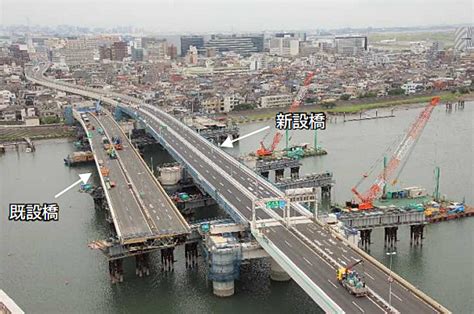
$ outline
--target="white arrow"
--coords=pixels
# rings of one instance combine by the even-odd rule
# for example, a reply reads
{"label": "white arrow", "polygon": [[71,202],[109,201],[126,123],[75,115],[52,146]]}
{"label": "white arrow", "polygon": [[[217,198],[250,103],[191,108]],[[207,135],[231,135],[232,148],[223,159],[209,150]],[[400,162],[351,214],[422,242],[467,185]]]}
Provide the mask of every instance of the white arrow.
{"label": "white arrow", "polygon": [[233,140],[232,139],[230,135],[227,138],[220,146],[226,148],[231,148],[233,147],[233,143],[240,140],[258,133],[270,128],[270,126],[267,126],[262,128],[245,135]]}
{"label": "white arrow", "polygon": [[86,184],[89,179],[91,175],[91,173],[86,173],[82,174],[79,174],[80,179],[65,189],[54,196],[56,198],[57,198],[75,186],[83,182],[83,184]]}

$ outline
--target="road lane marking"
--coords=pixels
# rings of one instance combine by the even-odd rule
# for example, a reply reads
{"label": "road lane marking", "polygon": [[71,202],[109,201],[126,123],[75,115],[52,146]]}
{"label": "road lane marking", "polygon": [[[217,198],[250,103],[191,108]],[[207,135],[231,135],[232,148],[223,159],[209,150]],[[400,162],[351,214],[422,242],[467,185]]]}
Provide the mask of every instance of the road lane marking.
{"label": "road lane marking", "polygon": [[365,275],[366,275],[370,278],[375,281],[375,278],[366,272],[365,271]]}
{"label": "road lane marking", "polygon": [[232,194],[231,190],[229,189],[227,189],[228,193],[231,194]]}
{"label": "road lane marking", "polygon": [[342,258],[343,258],[349,262],[351,261],[345,256],[346,255],[341,254]]}
{"label": "road lane marking", "polygon": [[242,202],[241,201],[237,196],[235,197],[238,202]]}
{"label": "road lane marking", "polygon": [[388,313],[386,311],[373,300],[369,297],[366,297],[374,304],[385,313]]}
{"label": "road lane marking", "polygon": [[213,174],[212,177],[215,181],[216,179],[216,178]]}
{"label": "road lane marking", "polygon": [[352,256],[349,257],[355,261],[359,261],[359,259],[357,259]]}
{"label": "road lane marking", "polygon": [[315,239],[314,241],[318,246],[322,246],[321,242],[319,242],[319,241]]}
{"label": "road lane marking", "polygon": [[353,303],[362,313],[366,313],[365,312],[357,303],[354,302],[356,301],[352,301],[352,305]]}
{"label": "road lane marking", "polygon": [[334,284],[331,280],[327,279],[327,281],[337,289],[337,285]]}
{"label": "road lane marking", "polygon": [[160,220],[160,219],[158,215],[154,216],[158,219],[156,220]]}
{"label": "road lane marking", "polygon": [[392,291],[392,295],[398,299],[400,301],[404,301],[402,299],[393,292]]}
{"label": "road lane marking", "polygon": [[311,233],[314,234],[314,230],[313,232],[310,228],[306,229]]}
{"label": "road lane marking", "polygon": [[221,182],[218,183],[223,187],[224,187],[224,184]]}
{"label": "road lane marking", "polygon": [[290,247],[292,247],[292,245],[285,240],[283,241]]}
{"label": "road lane marking", "polygon": [[309,261],[304,257],[303,258],[309,265],[313,266],[311,262]]}

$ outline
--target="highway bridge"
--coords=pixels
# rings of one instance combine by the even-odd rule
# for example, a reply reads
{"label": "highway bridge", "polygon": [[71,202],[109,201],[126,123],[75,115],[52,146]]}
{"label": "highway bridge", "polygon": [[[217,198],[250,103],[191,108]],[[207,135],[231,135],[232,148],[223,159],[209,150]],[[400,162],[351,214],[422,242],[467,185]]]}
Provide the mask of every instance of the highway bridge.
{"label": "highway bridge", "polygon": [[[75,112],[75,117],[87,132],[89,142],[95,158],[96,164],[117,236],[120,243],[125,250],[128,245],[142,244],[141,252],[162,247],[164,243],[169,243],[177,240],[184,239],[190,231],[189,226],[172,201],[150,171],[141,157],[133,147],[117,123],[107,114],[88,114],[88,123],[84,121],[79,113]],[[120,137],[122,142],[122,150],[116,150],[117,159],[111,159],[103,147],[103,139],[107,138],[108,142],[112,143],[112,137]],[[121,257],[127,252],[116,252],[115,256],[111,254],[107,254],[110,259]],[[109,187],[111,182],[114,187]],[[129,251],[128,255],[132,255]]]}
{"label": "highway bridge", "polygon": [[[43,76],[44,68],[27,74],[27,78],[38,84],[95,99],[99,99],[141,121],[152,135],[180,162],[187,168],[197,183],[204,187],[209,194],[238,222],[249,227],[254,237],[265,250],[303,289],[324,311],[334,313],[381,313],[385,312],[420,313],[450,312],[448,310],[399,276],[392,273],[380,263],[313,218],[311,213],[298,204],[292,204],[280,210],[269,210],[263,205],[264,200],[286,198],[281,191],[228,154],[205,139],[169,114],[158,108],[145,104],[141,100],[127,96],[54,81]],[[358,270],[365,278],[370,293],[367,297],[357,298],[349,294],[335,279],[336,269],[358,259],[365,260],[364,266],[358,266]],[[394,279],[392,286],[392,293],[389,297],[389,277]]]}

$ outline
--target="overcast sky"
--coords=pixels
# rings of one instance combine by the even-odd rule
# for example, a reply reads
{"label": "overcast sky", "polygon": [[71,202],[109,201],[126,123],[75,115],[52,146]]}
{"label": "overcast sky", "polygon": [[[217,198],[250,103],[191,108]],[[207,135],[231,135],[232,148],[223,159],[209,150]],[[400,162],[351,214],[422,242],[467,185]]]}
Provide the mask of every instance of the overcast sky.
{"label": "overcast sky", "polygon": [[473,0],[284,0],[111,0],[0,0],[0,22],[4,25],[27,24],[27,17],[31,25],[55,25],[64,24],[94,27],[129,26],[143,27],[150,30],[167,32],[244,31],[253,31],[285,29],[310,29],[323,28],[416,26],[473,23]]}

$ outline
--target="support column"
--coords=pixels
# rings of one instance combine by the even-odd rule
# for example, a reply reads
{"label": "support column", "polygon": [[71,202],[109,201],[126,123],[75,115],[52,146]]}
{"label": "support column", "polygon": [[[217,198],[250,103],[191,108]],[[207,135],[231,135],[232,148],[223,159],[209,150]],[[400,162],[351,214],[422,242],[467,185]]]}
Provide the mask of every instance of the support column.
{"label": "support column", "polygon": [[275,170],[275,182],[279,182],[284,176],[284,169],[277,169],[279,170]]}
{"label": "support column", "polygon": [[185,254],[186,264],[186,268],[193,268],[197,266],[197,259],[198,255],[197,246],[198,243],[196,242],[192,242],[194,243],[186,243],[185,246]]}
{"label": "support column", "polygon": [[298,179],[299,177],[299,171],[300,167],[293,167],[295,168],[290,168],[291,178],[294,179]]}
{"label": "support column", "polygon": [[165,271],[174,271],[174,247],[169,247],[171,248],[166,248],[161,250],[161,256],[162,270]]}
{"label": "support column", "polygon": [[226,281],[222,282],[218,281],[213,281],[213,291],[214,295],[221,297],[228,297],[233,295],[234,293],[234,280],[230,280],[232,281]]}
{"label": "support column", "polygon": [[270,276],[271,280],[276,281],[289,281],[291,278],[283,269],[274,259],[271,259],[271,272]]}
{"label": "support column", "polygon": [[367,229],[365,230],[360,230],[361,242],[361,246],[366,249],[370,246],[371,240],[371,235],[372,229]]}

